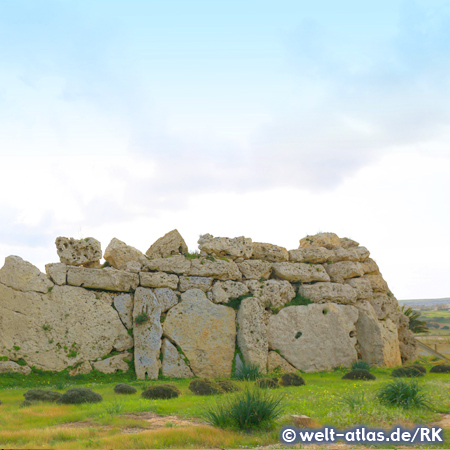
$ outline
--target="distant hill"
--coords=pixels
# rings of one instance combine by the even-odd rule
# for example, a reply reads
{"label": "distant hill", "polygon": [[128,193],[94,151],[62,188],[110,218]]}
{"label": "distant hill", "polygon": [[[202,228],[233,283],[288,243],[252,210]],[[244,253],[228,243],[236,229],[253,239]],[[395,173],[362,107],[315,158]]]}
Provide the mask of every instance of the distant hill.
{"label": "distant hill", "polygon": [[450,297],[446,297],[448,298],[428,299],[418,299],[398,300],[398,301],[400,305],[433,305],[446,304],[450,304]]}

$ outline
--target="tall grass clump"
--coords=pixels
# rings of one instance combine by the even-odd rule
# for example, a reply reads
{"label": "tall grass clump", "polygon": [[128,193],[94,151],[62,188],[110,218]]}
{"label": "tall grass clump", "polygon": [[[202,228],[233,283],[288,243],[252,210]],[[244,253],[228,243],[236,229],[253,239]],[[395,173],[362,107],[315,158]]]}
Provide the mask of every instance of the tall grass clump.
{"label": "tall grass clump", "polygon": [[235,378],[242,381],[254,381],[263,376],[260,369],[257,365],[253,364],[247,364],[243,363],[240,367],[237,367],[235,371],[234,378]]}
{"label": "tall grass clump", "polygon": [[211,425],[222,428],[230,428],[248,431],[264,428],[269,428],[277,418],[281,415],[285,408],[284,398],[280,395],[275,394],[274,391],[251,388],[247,388],[242,391],[217,401],[204,410],[204,417]]}
{"label": "tall grass clump", "polygon": [[423,391],[423,386],[419,385],[417,379],[405,380],[399,379],[385,385],[379,389],[377,396],[378,400],[382,403],[394,406],[398,406],[407,409],[424,407],[429,409],[430,405],[427,396]]}
{"label": "tall grass clump", "polygon": [[354,362],[351,367],[352,370],[360,369],[370,371],[370,365],[365,361],[360,360],[355,362]]}

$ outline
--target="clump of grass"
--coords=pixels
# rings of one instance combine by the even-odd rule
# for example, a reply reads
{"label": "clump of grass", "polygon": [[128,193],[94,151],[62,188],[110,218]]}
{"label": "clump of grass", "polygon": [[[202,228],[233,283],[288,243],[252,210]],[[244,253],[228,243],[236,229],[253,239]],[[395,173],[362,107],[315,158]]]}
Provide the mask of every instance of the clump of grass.
{"label": "clump of grass", "polygon": [[150,319],[147,313],[145,312],[140,312],[136,317],[134,321],[136,325],[137,324],[140,325],[145,323],[149,321]]}
{"label": "clump of grass", "polygon": [[278,378],[274,377],[272,378],[263,378],[256,381],[255,384],[258,387],[262,389],[274,389],[279,387]]}
{"label": "clump of grass", "polygon": [[377,397],[380,402],[390,405],[397,406],[407,409],[424,407],[429,409],[430,405],[427,396],[423,391],[423,387],[419,385],[417,380],[396,380],[389,383],[379,389]]}
{"label": "clump of grass", "polygon": [[367,402],[367,398],[366,397],[365,392],[351,392],[353,393],[346,394],[341,397],[338,401],[338,403],[348,406],[351,411],[355,411],[357,409],[361,407]]}
{"label": "clump of grass", "polygon": [[200,253],[197,251],[193,251],[195,252],[188,252],[184,254],[185,258],[189,260],[196,259],[198,259],[200,257]]}
{"label": "clump of grass", "polygon": [[410,378],[417,377],[421,377],[425,375],[421,371],[416,368],[412,367],[399,367],[401,368],[394,369],[391,374],[394,377],[406,377]]}
{"label": "clump of grass", "polygon": [[229,380],[220,380],[216,382],[222,389],[225,392],[236,392],[241,390],[239,386],[238,386],[233,382]]}
{"label": "clump of grass", "polygon": [[370,366],[366,361],[360,360],[352,364],[351,369],[353,370],[357,369],[361,369],[365,370],[370,371]]}
{"label": "clump of grass", "polygon": [[254,430],[264,428],[269,428],[277,418],[281,415],[284,410],[285,406],[283,397],[272,392],[253,388],[252,390],[248,388],[231,396],[226,397],[205,409],[204,416],[206,420],[214,426],[222,428],[233,428],[241,430]]}
{"label": "clump of grass", "polygon": [[123,402],[119,401],[116,399],[112,400],[114,401],[105,404],[104,407],[106,411],[109,415],[117,415],[122,413],[124,409],[125,406]]}
{"label": "clump of grass", "polygon": [[299,305],[307,305],[312,303],[312,302],[309,298],[305,297],[298,293],[297,293],[295,297],[289,302],[284,305],[285,307]]}
{"label": "clump of grass", "polygon": [[235,378],[242,381],[253,381],[263,376],[260,369],[258,365],[252,364],[245,364],[245,363],[241,365],[243,366],[238,367],[235,372],[234,377]]}

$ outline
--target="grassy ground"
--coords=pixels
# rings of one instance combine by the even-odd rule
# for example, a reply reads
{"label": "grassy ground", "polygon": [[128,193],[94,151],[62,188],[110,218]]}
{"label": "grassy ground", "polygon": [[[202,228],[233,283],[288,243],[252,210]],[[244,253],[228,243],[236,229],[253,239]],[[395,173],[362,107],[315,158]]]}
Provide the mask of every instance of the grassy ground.
{"label": "grassy ground", "polygon": [[[189,380],[170,380],[183,392],[179,398],[167,400],[145,400],[140,397],[141,387],[162,382],[150,381],[144,382],[130,381],[124,374],[119,377],[94,375],[69,381],[76,385],[90,388],[103,395],[103,403],[83,405],[68,405],[40,404],[22,408],[23,394],[31,387],[45,387],[62,392],[73,386],[68,385],[65,376],[53,380],[46,374],[23,377],[1,374],[0,381],[0,442],[0,448],[231,448],[276,447],[279,442],[278,434],[281,427],[289,422],[289,414],[304,414],[310,416],[317,426],[330,425],[343,429],[362,424],[369,426],[389,429],[396,424],[411,427],[415,424],[427,424],[440,420],[442,413],[450,413],[450,374],[428,374],[420,381],[425,387],[433,406],[429,409],[406,410],[380,405],[374,397],[377,389],[391,379],[389,369],[372,369],[377,381],[358,381],[340,380],[346,370],[340,369],[335,371],[302,375],[306,382],[305,386],[280,388],[276,390],[285,400],[285,414],[270,430],[248,433],[232,430],[223,430],[211,427],[203,420],[204,408],[215,402],[216,398],[196,396],[188,390]],[[128,382],[138,387],[138,392],[130,396],[122,396],[114,393],[113,388],[117,382]],[[442,447],[429,445],[429,448],[449,448],[445,441]],[[242,388],[251,382],[237,382]],[[445,434],[448,441],[450,434]]]}
{"label": "grassy ground", "polygon": [[[425,320],[429,324],[434,324],[439,326],[439,328],[429,327],[429,333],[424,334],[420,334],[417,336],[450,336],[450,311],[443,310],[441,311],[420,311],[421,315],[420,320]],[[443,328],[444,327],[449,327],[449,329]]]}

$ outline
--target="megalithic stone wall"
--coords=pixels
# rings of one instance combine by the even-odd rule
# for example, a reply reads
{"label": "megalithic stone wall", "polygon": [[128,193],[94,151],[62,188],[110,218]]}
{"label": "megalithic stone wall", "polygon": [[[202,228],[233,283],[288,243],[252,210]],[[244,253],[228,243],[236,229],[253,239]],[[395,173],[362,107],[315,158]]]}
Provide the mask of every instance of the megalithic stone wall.
{"label": "megalithic stone wall", "polygon": [[266,243],[256,243],[245,237],[229,238],[204,235],[199,238],[199,253],[189,254],[185,242],[176,229],[154,242],[145,254],[117,239],[113,239],[104,252],[105,264],[99,264],[102,256],[100,243],[92,237],[80,240],[59,237],[56,242],[61,262],[46,265],[46,274],[17,256],[9,256],[0,270],[0,357],[0,371],[30,372],[30,367],[55,371],[69,368],[71,374],[86,373],[94,369],[109,373],[128,369],[132,363],[139,378],[157,379],[160,375],[178,377],[224,377],[232,375],[232,367],[243,363],[256,365],[264,372],[280,367],[284,371],[302,370],[307,372],[332,369],[337,366],[349,366],[359,358],[373,365],[394,366],[416,358],[416,350],[408,319],[399,309],[399,305],[367,249],[354,241],[331,233],[322,233],[301,239],[299,248],[292,250]]}

